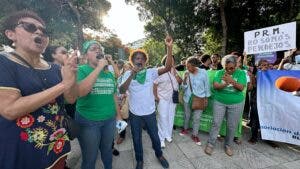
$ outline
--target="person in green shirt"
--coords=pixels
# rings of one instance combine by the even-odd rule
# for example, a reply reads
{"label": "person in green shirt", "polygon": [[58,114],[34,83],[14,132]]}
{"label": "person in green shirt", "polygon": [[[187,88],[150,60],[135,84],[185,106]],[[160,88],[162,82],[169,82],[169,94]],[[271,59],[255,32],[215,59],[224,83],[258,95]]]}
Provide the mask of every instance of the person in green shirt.
{"label": "person in green shirt", "polygon": [[104,58],[103,49],[97,41],[86,41],[83,46],[82,52],[86,58],[88,63],[80,66],[79,65],[77,77],[78,97],[76,107],[75,119],[80,124],[80,133],[78,138],[82,153],[82,160],[81,169],[95,169],[95,164],[99,149],[101,153],[101,158],[105,169],[112,169],[112,146],[116,125],[116,112],[117,114],[117,119],[121,119],[117,102],[116,89],[116,83],[114,75],[108,70],[107,65],[112,60]]}
{"label": "person in green shirt", "polygon": [[208,141],[208,143],[205,149],[205,154],[211,155],[220,129],[221,124],[226,113],[227,131],[224,148],[227,155],[231,156],[233,155],[233,151],[231,147],[233,141],[234,135],[235,130],[240,118],[242,111],[244,107],[244,98],[243,91],[246,86],[246,75],[244,71],[236,68],[237,60],[234,55],[225,55],[222,60],[222,65],[224,69],[217,71],[213,81],[213,86],[215,90],[213,109],[214,114],[213,117],[213,122]]}

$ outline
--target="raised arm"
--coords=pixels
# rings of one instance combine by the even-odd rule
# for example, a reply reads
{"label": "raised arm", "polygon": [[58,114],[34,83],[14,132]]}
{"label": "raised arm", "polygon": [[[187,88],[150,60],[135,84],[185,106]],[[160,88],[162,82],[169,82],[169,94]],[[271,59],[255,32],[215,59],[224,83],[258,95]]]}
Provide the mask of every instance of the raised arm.
{"label": "raised arm", "polygon": [[179,85],[183,82],[182,78],[180,77],[174,67],[176,81],[177,81]]}
{"label": "raised arm", "polygon": [[243,63],[244,66],[249,66],[248,61],[248,57],[246,52],[244,50],[243,55],[244,56]]}
{"label": "raised arm", "polygon": [[117,65],[112,58],[112,56],[110,55],[105,55],[105,57],[108,61],[110,65],[111,64],[113,68],[115,76],[116,79],[120,77],[120,71]]}
{"label": "raised arm", "polygon": [[71,104],[73,104],[76,100],[78,95],[77,90],[78,87],[76,83],[77,71],[77,57],[75,54],[68,58],[64,58],[64,63],[61,70],[62,78],[65,79],[69,79],[74,82],[71,88],[70,88],[64,92],[64,97],[67,102]]}
{"label": "raised arm", "polygon": [[173,40],[171,36],[167,35],[167,37],[165,39],[165,43],[167,47],[167,54],[166,65],[163,67],[158,69],[158,75],[164,74],[165,73],[171,70],[172,66],[172,52]]}
{"label": "raised arm", "polygon": [[283,58],[280,62],[279,67],[278,65],[278,70],[284,70],[284,64],[289,62],[289,59],[285,57],[286,58]]}

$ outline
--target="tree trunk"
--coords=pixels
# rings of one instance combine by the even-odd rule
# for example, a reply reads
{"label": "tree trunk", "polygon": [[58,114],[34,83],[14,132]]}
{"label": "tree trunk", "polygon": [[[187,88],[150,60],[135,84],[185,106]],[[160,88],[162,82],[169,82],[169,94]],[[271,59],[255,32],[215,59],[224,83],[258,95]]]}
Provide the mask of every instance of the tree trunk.
{"label": "tree trunk", "polygon": [[293,19],[294,5],[294,0],[290,0],[290,5],[289,14],[289,18],[287,19],[292,20]]}
{"label": "tree trunk", "polygon": [[219,0],[220,10],[221,19],[222,27],[222,36],[223,34],[222,41],[222,45],[221,54],[224,55],[226,54],[227,44],[228,40],[227,29],[228,29],[226,20],[225,9],[225,1],[227,0]]}
{"label": "tree trunk", "polygon": [[77,42],[76,47],[80,49],[81,49],[81,45],[82,45],[84,40],[83,31],[83,26],[81,20],[81,16],[78,9],[73,5],[71,1],[67,0],[69,1],[67,1],[69,6],[73,12],[75,16],[76,20],[77,28]]}

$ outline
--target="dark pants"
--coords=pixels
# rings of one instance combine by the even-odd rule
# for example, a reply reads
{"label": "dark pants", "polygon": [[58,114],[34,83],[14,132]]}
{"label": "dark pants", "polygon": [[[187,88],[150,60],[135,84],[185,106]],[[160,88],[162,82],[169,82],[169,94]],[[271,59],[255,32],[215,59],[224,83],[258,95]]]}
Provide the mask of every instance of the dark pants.
{"label": "dark pants", "polygon": [[249,116],[248,118],[249,114],[250,106],[250,101],[249,92],[247,91],[246,93],[245,104],[243,112],[243,119],[249,119]]}
{"label": "dark pants", "polygon": [[[121,138],[125,139],[126,133],[126,128],[119,134],[120,138]],[[127,122],[129,120],[127,119],[122,119]]]}
{"label": "dark pants", "polygon": [[251,127],[251,132],[252,134],[251,139],[256,140],[257,142],[258,138],[258,131],[260,127],[259,120],[258,112],[257,107],[257,105],[256,104],[252,104],[251,107],[250,115]]}
{"label": "dark pants", "polygon": [[103,163],[105,169],[112,169],[112,148],[111,148],[114,136],[116,123],[115,117],[106,120],[96,121],[86,119],[77,112],[75,114],[75,120],[79,123],[80,127],[80,133],[78,139],[81,149],[82,156],[82,160],[81,169],[95,169],[95,166],[98,154],[99,149],[101,154],[101,159]]}
{"label": "dark pants", "polygon": [[161,157],[162,155],[160,140],[158,134],[158,130],[156,116],[155,112],[149,115],[142,116],[138,116],[133,114],[129,111],[129,119],[131,126],[132,137],[134,146],[136,160],[137,162],[142,161],[143,161],[143,155],[142,136],[142,123],[144,123],[151,140],[152,144],[152,148],[154,149],[156,157]]}
{"label": "dark pants", "polygon": [[73,119],[74,119],[74,117],[76,109],[76,103],[72,104],[65,104],[66,113]]}

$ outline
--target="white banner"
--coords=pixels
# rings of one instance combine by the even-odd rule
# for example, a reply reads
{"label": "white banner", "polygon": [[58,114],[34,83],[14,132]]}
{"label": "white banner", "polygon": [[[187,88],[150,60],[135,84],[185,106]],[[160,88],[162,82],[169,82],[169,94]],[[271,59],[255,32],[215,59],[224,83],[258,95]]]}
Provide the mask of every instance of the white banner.
{"label": "white banner", "polygon": [[296,48],[296,22],[290,22],[292,23],[288,23],[259,29],[250,31],[244,32],[244,48],[247,54],[253,54],[270,52],[286,50]]}
{"label": "white banner", "polygon": [[[295,95],[290,91],[299,90],[300,88],[300,71],[283,71],[274,70],[268,71],[258,72],[257,95],[257,105],[260,124],[261,132],[262,139],[267,140],[271,140],[283,142],[298,145],[300,145],[300,96]],[[288,90],[289,92],[283,91]]]}

